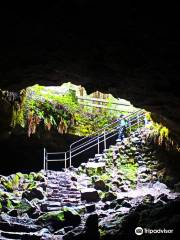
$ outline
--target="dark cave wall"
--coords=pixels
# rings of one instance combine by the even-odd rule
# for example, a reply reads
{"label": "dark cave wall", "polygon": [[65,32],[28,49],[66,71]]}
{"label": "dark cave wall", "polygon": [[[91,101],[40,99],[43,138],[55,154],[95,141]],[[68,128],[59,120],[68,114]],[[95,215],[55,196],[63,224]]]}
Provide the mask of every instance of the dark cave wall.
{"label": "dark cave wall", "polygon": [[[171,129],[176,140],[180,143],[180,98],[178,85],[179,77],[179,53],[180,45],[178,19],[179,8],[164,5],[160,8],[151,4],[137,5],[123,4],[116,6],[114,1],[108,4],[103,1],[93,1],[83,4],[79,1],[70,5],[65,0],[52,3],[40,5],[10,5],[1,9],[1,20],[0,71],[0,89],[18,91],[34,84],[49,85],[58,85],[70,81],[75,84],[80,84],[86,88],[88,92],[100,91],[111,93],[115,96],[129,100],[133,105],[153,112],[156,119]],[[0,130],[2,139],[8,138],[10,117],[9,113],[10,107],[1,103]]]}
{"label": "dark cave wall", "polygon": [[46,4],[40,6],[31,4],[28,5],[22,4],[22,10],[18,4],[11,5],[7,8],[1,8],[2,26],[2,30],[1,39],[3,43],[0,46],[1,53],[0,58],[0,89],[17,91],[37,83],[44,85],[58,85],[64,82],[70,81],[75,84],[81,84],[90,92],[97,90],[105,92],[110,92],[116,96],[129,100],[135,105],[143,108],[162,116],[163,121],[172,129],[176,132],[176,138],[180,132],[179,126],[180,118],[180,98],[178,85],[179,77],[179,69],[178,64],[180,44],[178,22],[178,8],[163,4],[160,9],[152,4],[137,5],[123,4],[117,6],[113,0],[110,4],[103,1],[87,1],[86,4],[81,1],[70,1],[71,4],[67,4],[65,0]]}

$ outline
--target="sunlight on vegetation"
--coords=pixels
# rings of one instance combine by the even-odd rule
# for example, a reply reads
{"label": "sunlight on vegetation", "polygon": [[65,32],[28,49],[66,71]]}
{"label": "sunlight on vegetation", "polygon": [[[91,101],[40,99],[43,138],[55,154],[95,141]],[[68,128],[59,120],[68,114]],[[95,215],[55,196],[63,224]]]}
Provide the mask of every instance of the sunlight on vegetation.
{"label": "sunlight on vegetation", "polygon": [[165,150],[171,150],[180,151],[179,145],[178,144],[174,142],[173,138],[168,128],[161,123],[154,122],[151,116],[151,113],[146,112],[146,117],[150,122],[151,120],[151,124],[147,126],[150,130],[151,130],[149,135],[148,138],[151,138],[154,142],[154,143],[164,147],[167,149]]}
{"label": "sunlight on vegetation", "polygon": [[[111,94],[104,94],[97,91],[97,92],[87,95],[86,91],[83,87],[74,85],[70,83],[66,83],[61,86],[55,87],[48,87],[37,85],[33,86],[21,91],[21,103],[14,104],[11,125],[13,128],[17,126],[27,129],[28,136],[35,133],[44,126],[46,130],[57,129],[58,132],[62,134],[67,133],[82,136],[86,136],[91,134],[119,117],[119,113],[127,114],[130,112],[135,111],[135,108],[126,100],[114,98]],[[120,106],[116,104],[120,102]]]}

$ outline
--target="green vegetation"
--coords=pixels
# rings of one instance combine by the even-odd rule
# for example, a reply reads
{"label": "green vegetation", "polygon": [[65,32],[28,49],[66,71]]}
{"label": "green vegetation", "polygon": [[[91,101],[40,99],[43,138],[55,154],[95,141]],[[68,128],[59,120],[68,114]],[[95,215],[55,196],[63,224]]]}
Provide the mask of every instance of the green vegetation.
{"label": "green vegetation", "polygon": [[62,222],[65,220],[64,216],[64,212],[62,211],[54,211],[52,212],[46,213],[39,217],[38,222],[47,222],[52,220],[52,221],[54,220]]}
{"label": "green vegetation", "polygon": [[[46,129],[50,131],[53,126],[57,128],[58,132],[63,133],[67,133],[70,126],[74,124],[74,114],[77,110],[78,106],[77,107],[77,102],[73,93],[69,92],[65,95],[54,95],[51,90],[46,91],[44,86],[35,85],[35,86],[27,88],[26,91],[25,96],[22,101],[21,105],[15,103],[13,109],[12,124],[12,128],[18,125],[27,129],[29,136],[36,133],[38,125],[41,123],[43,123]],[[18,107],[15,106],[18,105]]]}
{"label": "green vegetation", "polygon": [[48,225],[49,221],[55,222],[58,224],[58,228],[62,223],[62,226],[65,226],[67,222],[70,222],[73,226],[77,226],[80,222],[81,220],[80,216],[77,211],[76,212],[73,208],[67,207],[63,207],[62,210],[45,213],[38,218],[38,223],[42,223],[46,225],[47,223]]}
{"label": "green vegetation", "polygon": [[[38,173],[33,173],[33,172],[29,174],[24,174],[20,173],[14,174],[7,178],[8,177],[5,177],[1,176],[0,180],[0,184],[1,184],[5,187],[8,192],[14,192],[17,190],[29,190],[35,187],[36,187],[36,181],[44,181],[44,177],[40,172]],[[4,192],[0,192],[0,195],[4,195]]]}
{"label": "green vegetation", "polygon": [[152,133],[154,136],[156,142],[157,140],[158,144],[162,145],[161,144],[164,142],[162,141],[168,141],[169,139],[169,132],[168,128],[167,128],[161,124],[157,123],[153,123],[152,129],[153,127],[153,133]]}
{"label": "green vegetation", "polygon": [[7,178],[1,178],[1,182],[8,191],[12,192],[17,189],[18,189],[19,183],[19,179],[18,175],[14,175],[12,179],[10,180],[5,179]]}
{"label": "green vegetation", "polygon": [[107,233],[105,229],[99,228],[100,238],[101,239],[106,236]]}
{"label": "green vegetation", "polygon": [[173,138],[171,134],[170,133],[169,129],[161,123],[153,122],[152,123],[149,127],[151,129],[149,137],[148,135],[147,137],[153,140],[155,144],[162,146],[167,150],[173,150],[173,148],[176,152],[178,149],[178,147],[173,140]]}
{"label": "green vegetation", "polygon": [[99,179],[105,182],[107,182],[111,179],[111,175],[109,173],[105,173],[101,175],[100,174]]}
{"label": "green vegetation", "polygon": [[[87,136],[98,130],[114,120],[119,116],[120,112],[127,114],[126,110],[131,109],[131,111],[134,106],[130,105],[124,109],[118,111],[114,111],[104,108],[101,109],[84,105],[77,99],[75,87],[72,87],[72,89],[63,86],[56,88],[58,87],[47,87],[35,85],[20,92],[21,102],[14,102],[13,109],[11,126],[14,128],[17,126],[21,126],[23,128],[27,130],[28,136],[34,134],[38,131],[41,132],[42,126],[44,126],[46,130],[57,129],[58,132],[62,134],[67,133],[73,134],[81,136]],[[108,102],[102,105],[112,108],[115,108],[113,102],[118,102],[118,100],[111,96],[108,98]],[[93,96],[90,95],[86,95],[87,99]]]}
{"label": "green vegetation", "polygon": [[134,182],[137,180],[137,168],[136,164],[131,163],[127,163],[125,164],[121,164],[120,169],[122,171],[123,175],[125,178],[126,179],[131,181]]}

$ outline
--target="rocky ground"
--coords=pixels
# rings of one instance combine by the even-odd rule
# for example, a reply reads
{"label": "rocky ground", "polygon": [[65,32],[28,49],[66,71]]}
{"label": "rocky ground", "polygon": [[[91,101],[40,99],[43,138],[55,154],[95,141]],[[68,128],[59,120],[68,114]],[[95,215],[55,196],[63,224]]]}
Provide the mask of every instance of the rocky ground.
{"label": "rocky ground", "polygon": [[[57,172],[51,171],[26,174],[17,173],[6,177],[0,175],[0,239],[58,239],[69,240],[73,239],[77,240],[86,239],[101,239],[105,240],[118,239],[137,239],[134,231],[137,226],[148,229],[172,229],[176,232],[180,223],[180,207],[179,186],[177,183],[174,189],[169,189],[165,184],[161,182],[161,170],[158,164],[158,155],[151,142],[146,139],[149,130],[145,129],[141,129],[141,131],[132,133],[130,137],[124,138],[123,142],[118,142],[102,153],[96,155],[86,163],[82,163],[78,168],[71,168]],[[142,239],[173,239],[174,235],[164,234],[157,235],[151,234],[144,234],[138,237]]]}

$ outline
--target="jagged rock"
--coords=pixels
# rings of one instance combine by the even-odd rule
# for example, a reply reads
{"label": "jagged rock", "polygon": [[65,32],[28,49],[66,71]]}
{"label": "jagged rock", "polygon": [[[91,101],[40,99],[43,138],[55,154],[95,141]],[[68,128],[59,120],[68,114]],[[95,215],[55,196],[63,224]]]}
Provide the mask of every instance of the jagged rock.
{"label": "jagged rock", "polygon": [[[160,206],[155,204],[156,205],[151,206],[147,205],[148,206],[147,210],[144,210],[141,215],[139,223],[140,226],[144,227],[146,226],[147,227],[151,226],[151,227],[156,229],[160,228],[173,229],[175,233],[177,232],[178,234],[180,223],[180,203],[179,199],[175,199],[175,200],[170,201],[166,204]],[[175,238],[172,234],[172,239]]]}
{"label": "jagged rock", "polygon": [[93,210],[94,212],[96,208],[95,204],[86,204],[85,207],[86,207],[86,211],[89,213],[93,212]]}
{"label": "jagged rock", "polygon": [[124,200],[121,204],[122,206],[128,208],[132,207],[130,203],[126,200]]}
{"label": "jagged rock", "polygon": [[117,205],[117,201],[116,200],[113,200],[111,203],[110,201],[109,208],[115,208]]}
{"label": "jagged rock", "polygon": [[82,202],[84,200],[88,202],[95,202],[99,201],[99,195],[96,189],[92,188],[85,188],[81,190],[81,198]]}
{"label": "jagged rock", "polygon": [[8,214],[9,216],[16,217],[18,216],[18,212],[17,209],[13,209],[9,211]]}
{"label": "jagged rock", "polygon": [[94,240],[99,240],[99,235],[100,237],[98,229],[98,215],[96,214],[93,214],[89,215],[86,221],[86,231],[85,235],[86,233],[86,238],[84,239],[88,239],[90,238]]}
{"label": "jagged rock", "polygon": [[35,210],[35,208],[31,202],[30,202],[25,198],[23,198],[20,203],[16,206],[16,209],[18,214],[27,213],[31,215]]}
{"label": "jagged rock", "polygon": [[168,202],[169,200],[168,195],[163,193],[164,194],[159,195],[157,199],[163,201],[164,202]]}
{"label": "jagged rock", "polygon": [[110,206],[110,202],[109,201],[105,201],[107,202],[100,208],[103,210],[108,210]]}
{"label": "jagged rock", "polygon": [[44,196],[43,189],[39,187],[40,188],[33,188],[30,190],[26,190],[24,193],[23,191],[22,198],[27,198],[25,199],[31,200],[35,198],[37,198],[41,200],[42,199],[44,199]]}
{"label": "jagged rock", "polygon": [[116,203],[120,205],[124,200],[125,198],[124,197],[120,198],[119,197],[115,200],[118,202]]}
{"label": "jagged rock", "polygon": [[34,224],[34,221],[31,219],[27,218],[21,219],[14,217],[9,216],[6,214],[1,214],[0,217],[0,226],[1,230],[6,231],[17,232],[15,231],[22,232],[35,232],[41,229],[41,226]]}

